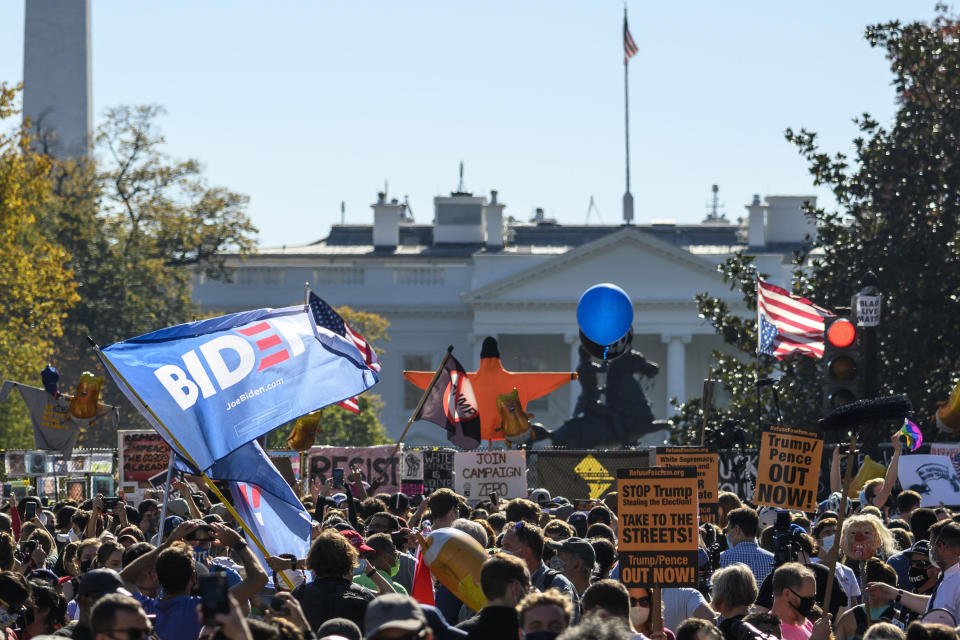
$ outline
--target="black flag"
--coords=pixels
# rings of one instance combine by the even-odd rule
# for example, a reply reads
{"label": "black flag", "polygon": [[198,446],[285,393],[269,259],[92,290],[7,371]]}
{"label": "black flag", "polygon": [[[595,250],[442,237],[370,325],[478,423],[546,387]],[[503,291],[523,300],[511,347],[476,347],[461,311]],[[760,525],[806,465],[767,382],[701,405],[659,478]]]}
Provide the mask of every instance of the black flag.
{"label": "black flag", "polygon": [[479,446],[481,438],[481,424],[477,402],[473,389],[466,372],[460,364],[453,356],[449,355],[435,383],[429,391],[420,411],[414,419],[430,421],[446,429],[448,433],[447,437],[453,444],[464,449],[473,449]]}

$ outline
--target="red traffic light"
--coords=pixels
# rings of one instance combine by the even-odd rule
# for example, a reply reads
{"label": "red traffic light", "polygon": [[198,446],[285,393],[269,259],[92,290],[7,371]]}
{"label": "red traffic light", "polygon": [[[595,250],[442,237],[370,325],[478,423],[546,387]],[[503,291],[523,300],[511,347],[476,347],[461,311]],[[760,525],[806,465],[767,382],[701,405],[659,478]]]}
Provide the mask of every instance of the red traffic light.
{"label": "red traffic light", "polygon": [[826,338],[830,345],[839,348],[849,347],[856,339],[856,327],[851,321],[845,318],[839,318],[832,323],[828,329]]}

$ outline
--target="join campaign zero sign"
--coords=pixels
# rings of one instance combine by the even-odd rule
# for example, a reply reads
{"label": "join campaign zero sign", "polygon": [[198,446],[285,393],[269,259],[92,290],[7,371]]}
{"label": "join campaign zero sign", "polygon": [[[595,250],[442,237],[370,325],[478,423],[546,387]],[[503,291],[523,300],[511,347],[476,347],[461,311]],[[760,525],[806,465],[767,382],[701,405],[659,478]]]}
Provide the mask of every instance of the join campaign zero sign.
{"label": "join campaign zero sign", "polygon": [[458,452],[454,454],[454,490],[474,503],[487,499],[494,492],[502,499],[527,498],[526,461],[526,453],[523,449],[479,452]]}
{"label": "join campaign zero sign", "polygon": [[761,445],[758,459],[756,488],[753,502],[757,505],[764,505],[807,512],[815,512],[823,444],[817,433],[785,427],[772,426],[761,433]]}
{"label": "join campaign zero sign", "polygon": [[620,562],[620,579],[627,588],[650,587],[695,587],[697,582],[698,554],[698,472],[695,467],[617,469],[619,529],[618,550]]}

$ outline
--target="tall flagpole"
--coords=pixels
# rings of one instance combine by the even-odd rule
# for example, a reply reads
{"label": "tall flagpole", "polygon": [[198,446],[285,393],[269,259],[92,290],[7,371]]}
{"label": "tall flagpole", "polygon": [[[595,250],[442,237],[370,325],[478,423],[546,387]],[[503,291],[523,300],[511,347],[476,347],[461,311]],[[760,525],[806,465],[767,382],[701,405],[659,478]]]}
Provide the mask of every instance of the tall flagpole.
{"label": "tall flagpole", "polygon": [[632,224],[634,216],[634,208],[633,197],[630,191],[630,155],[629,132],[629,98],[628,75],[628,61],[630,56],[627,53],[627,39],[628,35],[627,12],[626,3],[624,6],[624,23],[623,28],[624,50],[624,91],[625,113],[625,175],[626,191],[623,197],[623,223],[627,225]]}

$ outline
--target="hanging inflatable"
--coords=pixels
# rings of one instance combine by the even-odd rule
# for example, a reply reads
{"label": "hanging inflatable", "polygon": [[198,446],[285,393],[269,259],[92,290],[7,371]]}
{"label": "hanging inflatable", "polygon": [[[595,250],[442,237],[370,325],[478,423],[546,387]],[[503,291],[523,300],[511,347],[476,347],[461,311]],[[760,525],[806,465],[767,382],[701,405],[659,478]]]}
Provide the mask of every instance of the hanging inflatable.
{"label": "hanging inflatable", "polygon": [[942,403],[936,413],[935,418],[936,423],[939,430],[955,435],[960,434],[960,382],[954,388],[948,400]]}
{"label": "hanging inflatable", "polygon": [[515,387],[510,393],[497,396],[497,407],[505,440],[508,446],[515,444],[521,444],[530,440],[533,435],[531,428],[530,420],[535,414],[524,412],[519,397],[518,391]]}
{"label": "hanging inflatable", "polygon": [[320,431],[319,424],[322,414],[322,410],[318,410],[300,417],[296,419],[293,429],[287,439],[287,443],[289,448],[296,451],[304,451],[310,448],[314,444],[317,432]]}
{"label": "hanging inflatable", "polygon": [[100,393],[104,378],[96,376],[89,372],[83,372],[80,377],[75,394],[70,401],[69,412],[72,417],[82,424],[87,424],[97,416],[100,408],[99,401]]}

